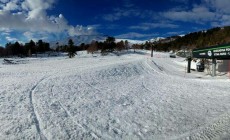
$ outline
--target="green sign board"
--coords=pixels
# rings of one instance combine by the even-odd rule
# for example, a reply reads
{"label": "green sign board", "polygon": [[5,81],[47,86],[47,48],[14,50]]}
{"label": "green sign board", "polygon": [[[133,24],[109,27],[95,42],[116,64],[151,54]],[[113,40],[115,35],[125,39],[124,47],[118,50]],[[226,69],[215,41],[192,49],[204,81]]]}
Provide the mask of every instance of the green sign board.
{"label": "green sign board", "polygon": [[205,48],[195,49],[192,51],[193,57],[198,58],[216,59],[222,60],[225,59],[230,59],[230,44],[226,45],[222,45],[210,47]]}

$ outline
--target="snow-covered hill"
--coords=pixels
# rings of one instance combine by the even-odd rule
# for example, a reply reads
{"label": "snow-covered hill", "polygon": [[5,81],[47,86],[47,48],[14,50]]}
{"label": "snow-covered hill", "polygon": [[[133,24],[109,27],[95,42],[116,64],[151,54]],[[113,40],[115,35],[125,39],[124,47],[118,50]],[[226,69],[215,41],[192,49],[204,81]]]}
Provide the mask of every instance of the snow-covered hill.
{"label": "snow-covered hill", "polygon": [[119,57],[114,55],[104,56],[87,54],[86,52],[79,52],[75,58],[71,59],[64,57],[42,58],[24,58],[19,60],[24,63],[10,64],[3,64],[3,59],[0,60],[0,139],[45,139],[49,140],[58,139],[104,139],[108,140],[115,139],[155,139],[159,140],[166,139],[229,139],[230,135],[230,93],[229,80],[224,76],[220,79],[213,78],[201,73],[193,72],[190,75],[185,73],[185,62],[183,58],[177,58],[173,59],[169,58],[168,54],[162,53],[154,52],[154,57],[150,58],[150,52],[145,51],[141,51],[135,54],[129,52],[125,55]]}
{"label": "snow-covered hill", "polygon": [[125,41],[126,40],[131,44],[144,44],[147,42],[145,41],[152,42],[158,42],[165,39],[166,38],[160,37],[155,37],[157,38],[153,38],[149,40],[138,40],[124,39],[116,39],[117,43],[118,42],[122,40]]}
{"label": "snow-covered hill", "polygon": [[166,38],[163,37],[158,37],[150,39],[150,42],[157,42]]}

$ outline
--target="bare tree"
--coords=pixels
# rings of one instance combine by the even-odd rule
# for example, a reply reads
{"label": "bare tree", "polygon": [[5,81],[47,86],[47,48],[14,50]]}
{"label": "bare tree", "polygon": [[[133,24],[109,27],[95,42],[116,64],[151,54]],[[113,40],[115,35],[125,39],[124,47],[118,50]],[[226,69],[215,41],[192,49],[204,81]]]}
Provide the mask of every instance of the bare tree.
{"label": "bare tree", "polygon": [[118,42],[116,46],[116,50],[120,52],[121,51],[125,49],[125,46],[124,41],[119,41],[121,42]]}
{"label": "bare tree", "polygon": [[89,46],[87,50],[88,53],[94,54],[95,51],[98,51],[98,43],[97,42],[93,40]]}

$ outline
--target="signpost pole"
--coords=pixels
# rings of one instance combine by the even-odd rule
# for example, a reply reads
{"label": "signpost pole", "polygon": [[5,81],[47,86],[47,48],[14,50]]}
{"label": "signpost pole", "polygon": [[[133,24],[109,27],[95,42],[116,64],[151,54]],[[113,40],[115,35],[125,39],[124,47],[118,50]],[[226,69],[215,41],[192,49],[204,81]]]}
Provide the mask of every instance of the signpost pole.
{"label": "signpost pole", "polygon": [[190,57],[187,58],[188,62],[187,73],[191,73],[190,68],[191,70],[191,62],[192,58]]}
{"label": "signpost pole", "polygon": [[213,58],[212,61],[212,77],[216,76],[216,59]]}
{"label": "signpost pole", "polygon": [[228,74],[230,80],[230,60],[228,60]]}

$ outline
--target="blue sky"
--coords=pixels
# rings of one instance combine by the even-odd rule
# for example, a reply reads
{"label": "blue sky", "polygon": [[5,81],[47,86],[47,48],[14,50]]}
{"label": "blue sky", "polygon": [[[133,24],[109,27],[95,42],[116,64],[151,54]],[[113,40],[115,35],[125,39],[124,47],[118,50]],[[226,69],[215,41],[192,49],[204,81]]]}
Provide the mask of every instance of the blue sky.
{"label": "blue sky", "polygon": [[219,26],[226,26],[230,25],[230,0],[98,0],[94,1],[90,0],[0,0],[0,45],[4,46],[6,42],[13,42],[18,41],[24,43],[32,39],[35,40],[42,39],[48,41],[53,41],[62,39],[70,36],[100,34],[113,36],[117,38],[144,40],[156,37],[165,37],[185,34],[191,32],[203,30]]}

